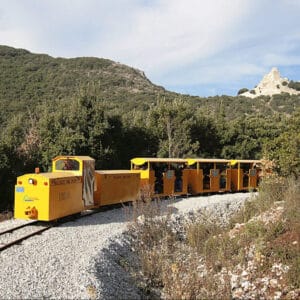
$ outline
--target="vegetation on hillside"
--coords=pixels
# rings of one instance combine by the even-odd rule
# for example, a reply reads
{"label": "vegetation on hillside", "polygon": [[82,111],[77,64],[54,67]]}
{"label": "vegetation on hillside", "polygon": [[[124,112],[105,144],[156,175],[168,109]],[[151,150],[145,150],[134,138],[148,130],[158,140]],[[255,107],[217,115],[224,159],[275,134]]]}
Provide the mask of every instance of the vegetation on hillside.
{"label": "vegetation on hillside", "polygon": [[75,97],[80,97],[89,94],[96,95],[99,101],[113,101],[118,106],[125,102],[129,109],[136,107],[143,110],[146,104],[155,103],[158,97],[163,97],[167,100],[172,100],[179,96],[186,102],[190,103],[197,107],[201,107],[207,111],[224,111],[227,117],[232,119],[241,114],[273,114],[277,112],[288,114],[292,113],[299,104],[300,96],[279,95],[279,100],[272,106],[273,98],[262,96],[255,100],[244,97],[219,96],[204,98],[168,92],[162,87],[152,84],[141,71],[106,59],[90,57],[72,58],[73,59],[56,58],[43,54],[33,54],[26,50],[13,48],[5,46],[0,46],[0,98],[1,108],[5,108],[5,113],[17,110],[32,109],[39,103],[50,102],[58,100],[67,101]]}
{"label": "vegetation on hillside", "polygon": [[47,55],[35,54],[23,50],[0,46],[0,191],[1,195],[0,210],[12,209],[15,179],[18,175],[30,172],[38,165],[43,172],[49,170],[52,158],[61,154],[89,155],[95,158],[97,168],[128,168],[130,158],[138,156],[176,156],[185,157],[190,156],[255,159],[265,156],[276,160],[278,171],[286,175],[291,173],[298,177],[300,167],[299,156],[300,96],[292,96],[285,94],[268,97],[260,97],[254,100],[243,97],[220,96],[204,98],[178,94],[166,91],[161,87],[155,86],[139,71],[109,60],[94,58],[79,58],[73,59],[53,58]]}
{"label": "vegetation on hillside", "polygon": [[144,294],[150,299],[297,299],[300,295],[300,209],[300,186],[297,180],[286,180],[276,177],[266,179],[261,186],[259,195],[248,200],[240,211],[227,223],[216,218],[213,213],[200,213],[191,219],[183,220],[179,224],[171,213],[167,213],[161,208],[159,202],[138,202],[134,204],[135,211],[133,221],[130,227],[131,246],[137,258],[137,263],[134,267],[128,264],[123,264],[132,275]]}
{"label": "vegetation on hillside", "polygon": [[300,82],[298,82],[290,81],[288,85],[288,87],[289,87],[298,91],[300,91]]}

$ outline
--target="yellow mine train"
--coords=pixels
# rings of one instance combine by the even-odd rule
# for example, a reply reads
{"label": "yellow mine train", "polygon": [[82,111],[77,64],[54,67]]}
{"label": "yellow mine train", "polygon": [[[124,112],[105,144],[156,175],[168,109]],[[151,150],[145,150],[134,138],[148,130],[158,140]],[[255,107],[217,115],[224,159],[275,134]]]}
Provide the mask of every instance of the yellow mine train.
{"label": "yellow mine train", "polygon": [[52,172],[40,173],[38,167],[33,174],[26,174],[18,177],[15,187],[15,206],[14,217],[18,219],[31,219],[45,221],[50,221],[81,212],[85,210],[118,203],[131,201],[138,198],[141,189],[147,188],[152,197],[161,197],[175,195],[199,194],[213,192],[241,191],[257,188],[261,170],[261,160],[245,160],[201,159],[153,158],[135,158],[131,160],[131,170],[111,170],[103,171],[95,170],[95,160],[88,156],[58,156],[52,160]]}

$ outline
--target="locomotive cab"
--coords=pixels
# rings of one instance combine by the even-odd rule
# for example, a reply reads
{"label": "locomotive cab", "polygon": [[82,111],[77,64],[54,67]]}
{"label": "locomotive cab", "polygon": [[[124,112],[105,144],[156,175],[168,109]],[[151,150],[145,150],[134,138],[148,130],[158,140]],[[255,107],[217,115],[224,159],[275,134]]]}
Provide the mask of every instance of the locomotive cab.
{"label": "locomotive cab", "polygon": [[95,160],[88,156],[57,156],[52,161],[52,168],[53,172],[64,172],[70,174],[74,174],[74,176],[82,176],[82,182],[83,186],[82,191],[82,198],[84,202],[84,207],[94,206],[94,198],[95,178]]}

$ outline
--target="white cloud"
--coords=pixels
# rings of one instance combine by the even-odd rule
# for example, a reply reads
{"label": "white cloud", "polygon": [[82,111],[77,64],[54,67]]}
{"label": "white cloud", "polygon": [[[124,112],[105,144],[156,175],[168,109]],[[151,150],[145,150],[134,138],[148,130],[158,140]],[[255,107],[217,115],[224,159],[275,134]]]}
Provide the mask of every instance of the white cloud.
{"label": "white cloud", "polygon": [[107,47],[104,47],[104,52],[111,55],[121,61],[131,62],[132,64],[152,73],[168,72],[175,67],[183,66],[197,60],[201,60],[209,57],[227,47],[230,42],[230,31],[237,25],[239,21],[247,11],[249,5],[248,1],[243,1],[243,6],[240,1],[222,1],[218,0],[214,1],[199,1],[195,0],[185,1],[180,0],[170,1],[159,1],[157,6],[149,8],[141,7],[135,10],[131,20],[133,28],[127,32],[124,36],[117,34],[109,39]]}

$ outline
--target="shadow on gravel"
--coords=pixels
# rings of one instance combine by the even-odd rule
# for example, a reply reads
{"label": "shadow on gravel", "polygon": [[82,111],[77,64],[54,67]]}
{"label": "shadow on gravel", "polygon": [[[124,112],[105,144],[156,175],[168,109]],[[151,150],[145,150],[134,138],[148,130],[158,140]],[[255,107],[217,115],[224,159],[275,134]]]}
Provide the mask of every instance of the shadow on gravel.
{"label": "shadow on gravel", "polygon": [[137,259],[135,255],[131,250],[127,234],[125,234],[117,240],[112,242],[108,247],[103,250],[95,263],[95,273],[94,275],[98,282],[99,286],[101,286],[101,294],[96,295],[98,299],[145,299],[147,298],[139,288],[135,285],[133,277],[131,275],[132,268],[137,265]]}

